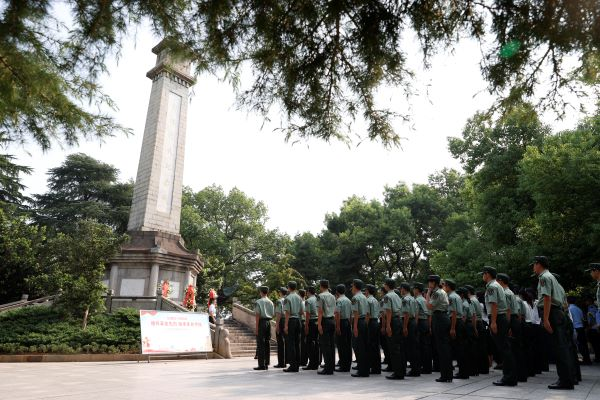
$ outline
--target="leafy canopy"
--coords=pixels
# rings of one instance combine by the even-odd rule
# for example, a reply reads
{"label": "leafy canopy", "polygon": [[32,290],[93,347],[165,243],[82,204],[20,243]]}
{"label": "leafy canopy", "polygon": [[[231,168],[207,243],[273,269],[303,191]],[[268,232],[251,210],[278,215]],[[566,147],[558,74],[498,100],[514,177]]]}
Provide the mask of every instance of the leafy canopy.
{"label": "leafy canopy", "polygon": [[[19,143],[31,139],[44,148],[50,147],[53,138],[75,145],[81,137],[103,137],[126,131],[105,110],[116,107],[99,85],[99,79],[106,70],[106,58],[119,53],[124,37],[135,30],[143,20],[148,20],[156,36],[169,38],[173,47],[196,63],[198,72],[217,73],[238,87],[240,104],[267,116],[274,105],[282,109],[285,137],[349,140],[347,126],[357,118],[365,119],[368,139],[381,141],[386,146],[399,144],[400,136],[392,127],[392,121],[397,115],[394,109],[376,101],[377,90],[384,84],[395,86],[408,95],[411,91],[412,73],[407,66],[406,40],[416,33],[421,48],[424,67],[429,67],[432,55],[442,49],[450,51],[464,39],[476,39],[482,46],[481,70],[491,92],[499,97],[498,106],[506,107],[524,100],[540,99],[539,107],[551,107],[562,115],[566,111],[564,94],[574,93],[580,98],[589,94],[588,87],[600,83],[600,57],[600,5],[594,0],[555,0],[482,1],[429,0],[425,1],[393,0],[238,0],[108,1],[6,0],[0,12],[0,133]],[[252,79],[240,84],[241,71],[248,66],[253,73]]]}

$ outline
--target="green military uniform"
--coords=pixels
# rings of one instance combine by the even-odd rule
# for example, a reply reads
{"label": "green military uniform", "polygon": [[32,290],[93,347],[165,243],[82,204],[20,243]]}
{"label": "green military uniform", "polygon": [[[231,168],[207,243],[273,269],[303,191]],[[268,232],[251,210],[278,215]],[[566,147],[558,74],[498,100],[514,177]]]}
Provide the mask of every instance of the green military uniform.
{"label": "green military uniform", "polygon": [[520,318],[521,307],[517,298],[517,297],[508,286],[505,291],[507,302],[507,306],[510,311],[510,319],[509,324],[511,332],[511,336],[509,338],[511,345],[511,350],[516,363],[517,377],[519,381],[526,382],[528,375],[526,365],[526,360],[524,356],[524,351],[522,347],[522,328]]}
{"label": "green military uniform", "polygon": [[[400,315],[402,307],[402,302],[400,298],[393,290],[389,290],[383,298],[384,303],[383,308],[386,312],[386,323],[389,316],[391,319],[390,323],[392,332],[392,336],[387,338],[390,354],[390,362],[394,374],[392,375],[398,379],[403,379],[406,374],[406,365],[402,327]],[[388,309],[391,313],[391,315],[387,314]]]}
{"label": "green military uniform", "polygon": [[[470,371],[467,364],[465,344],[466,337],[465,326],[463,319],[464,314],[463,307],[463,301],[457,293],[454,290],[448,294],[448,313],[451,320],[452,313],[456,313],[455,333],[455,337],[450,339],[450,343],[453,354],[457,361],[458,367],[458,373],[453,378],[468,379]],[[456,284],[453,282],[454,288]]]}
{"label": "green military uniform", "polygon": [[[475,355],[473,359],[473,363],[472,370],[477,374],[489,374],[488,345],[488,336],[489,334],[484,325],[483,320],[483,307],[475,295],[469,295],[469,297],[473,311],[477,319],[476,324],[477,336],[474,340],[474,349]],[[471,286],[466,286],[469,292],[474,292],[474,288]]]}
{"label": "green military uniform", "polygon": [[494,279],[487,283],[485,298],[486,306],[489,316],[490,326],[492,323],[492,304],[497,304],[497,315],[496,319],[497,333],[495,334],[490,330],[492,338],[498,350],[502,352],[503,364],[503,376],[500,382],[504,385],[513,386],[517,384],[517,377],[515,361],[508,338],[509,322],[507,318],[507,301],[505,292],[501,285]]}
{"label": "green military uniform", "polygon": [[468,293],[465,288],[463,291],[463,317],[465,328],[464,330],[465,336],[464,348],[466,365],[466,373],[470,376],[478,375],[475,361],[477,356],[476,349],[476,339],[475,337],[476,327],[473,323],[473,317],[475,314],[475,308],[474,306],[468,297]]}
{"label": "green military uniform", "polygon": [[334,339],[335,335],[335,326],[334,315],[336,304],[335,296],[326,291],[319,294],[317,298],[317,309],[322,311],[321,327],[323,332],[319,337],[319,343],[324,362],[324,367],[323,372],[327,374],[331,374],[334,372],[335,364],[335,343]]}
{"label": "green military uniform", "polygon": [[[275,306],[275,317],[278,324],[276,332],[277,350],[277,354],[278,362],[275,368],[284,368],[288,362],[285,351],[285,335],[284,331],[285,321],[285,315],[283,310],[284,298],[281,298],[276,301]],[[281,288],[279,291],[281,292]]]}
{"label": "green military uniform", "polygon": [[[370,370],[369,361],[367,353],[368,341],[368,326],[365,319],[370,311],[370,305],[365,295],[359,291],[351,299],[353,317],[358,316],[358,320],[354,322],[356,324],[358,332],[357,336],[352,335],[352,341],[357,363],[358,375],[363,376],[369,376]],[[362,289],[362,282],[360,282],[360,286],[356,286],[359,290]],[[358,284],[356,279],[354,285],[358,285]]]}
{"label": "green military uniform", "polygon": [[340,294],[336,302],[336,311],[339,316],[339,326],[337,326],[338,333],[336,345],[337,344],[339,363],[339,372],[348,372],[351,370],[352,358],[352,331],[350,323],[350,319],[352,314],[352,303],[345,295]]}
{"label": "green military uniform", "polygon": [[[430,317],[431,313],[427,306],[426,300],[421,294],[415,298],[415,300],[417,307],[418,319],[417,324],[418,334],[419,352],[420,358],[419,363],[421,367],[421,373],[426,374],[430,374],[432,371],[432,351],[431,347],[432,345],[431,340]],[[421,292],[424,286],[420,285]]]}
{"label": "green military uniform", "polygon": [[[434,339],[438,356],[441,375],[439,379],[447,382],[453,380],[452,367],[452,361],[449,332],[450,326],[450,320],[448,314],[449,301],[446,293],[437,286],[431,291],[429,298],[429,303],[431,307],[432,315],[432,326]],[[433,281],[439,284],[440,280],[439,276],[429,276],[429,281]]]}
{"label": "green military uniform", "polygon": [[305,312],[309,314],[309,320],[304,322],[309,325],[308,326],[307,344],[308,362],[307,369],[312,370],[317,370],[320,362],[318,336],[319,334],[317,324],[318,315],[317,300],[316,295],[308,295],[310,296],[305,302]]}
{"label": "green military uniform", "polygon": [[257,346],[257,356],[259,368],[266,368],[270,362],[270,349],[271,327],[270,322],[274,315],[274,306],[272,302],[268,297],[264,296],[256,301],[254,310],[259,319],[258,330],[256,334]]}
{"label": "green military uniform", "polygon": [[[368,339],[368,355],[371,373],[380,374],[381,372],[381,359],[380,336],[380,328],[378,319],[380,316],[380,303],[371,293],[367,298],[369,306],[369,315],[368,330],[369,334]],[[376,288],[372,285],[367,285],[367,287],[372,293],[376,292]]]}
{"label": "green military uniform", "polygon": [[568,315],[565,312],[564,307],[565,299],[564,290],[553,275],[546,268],[538,277],[538,302],[539,314],[542,319],[544,318],[544,297],[548,296],[551,300],[551,305],[550,314],[548,319],[553,331],[551,336],[556,355],[556,364],[559,380],[559,384],[567,387],[571,387],[575,384],[574,377],[576,373],[570,349],[572,340],[569,336],[567,324]]}
{"label": "green military uniform", "polygon": [[287,316],[288,314],[288,332],[286,338],[286,352],[288,357],[289,365],[288,372],[299,372],[300,342],[300,338],[301,334],[300,329],[300,318],[303,311],[303,299],[294,291],[292,291],[285,297],[283,309]]}
{"label": "green military uniform", "polygon": [[[417,313],[417,305],[416,301],[412,295],[407,294],[402,297],[402,304],[403,326],[407,326],[407,335],[404,339],[407,359],[411,366],[411,371],[407,374],[410,376],[420,376],[421,364],[419,351],[418,332],[416,317]],[[403,289],[410,291],[410,286],[407,284],[403,284]],[[408,321],[405,319],[408,315]]]}

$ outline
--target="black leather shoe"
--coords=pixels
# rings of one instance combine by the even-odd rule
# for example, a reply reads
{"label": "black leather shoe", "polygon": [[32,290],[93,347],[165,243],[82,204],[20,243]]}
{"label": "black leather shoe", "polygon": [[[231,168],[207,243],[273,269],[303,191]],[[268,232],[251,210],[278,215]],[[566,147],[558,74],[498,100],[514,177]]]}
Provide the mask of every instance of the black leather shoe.
{"label": "black leather shoe", "polygon": [[469,376],[465,376],[458,374],[456,374],[452,377],[455,379],[469,379]]}
{"label": "black leather shoe", "polygon": [[555,390],[574,390],[574,385],[570,384],[555,383],[555,384],[548,385],[548,389]]}
{"label": "black leather shoe", "polygon": [[321,371],[320,371],[316,374],[321,375],[333,375],[333,372]]}
{"label": "black leather shoe", "polygon": [[395,380],[402,380],[405,378],[402,376],[396,375],[395,372],[394,374],[387,376],[386,375],[386,379]]}
{"label": "black leather shoe", "polygon": [[452,379],[440,378],[438,378],[434,381],[442,383],[451,383],[452,381]]}
{"label": "black leather shoe", "polygon": [[278,365],[273,366],[273,368],[283,368],[287,367],[285,365],[281,365],[277,364]]}
{"label": "black leather shoe", "polygon": [[318,368],[319,367],[305,366],[307,367],[303,367],[302,370],[317,370]]}
{"label": "black leather shoe", "polygon": [[337,368],[336,367],[335,372],[350,372],[350,370],[346,369]]}
{"label": "black leather shoe", "polygon": [[287,369],[283,369],[283,372],[291,372],[296,373],[300,371],[297,369],[285,368]]}
{"label": "black leather shoe", "polygon": [[258,367],[252,368],[255,370],[268,370],[268,367],[264,366],[262,367]]}
{"label": "black leather shoe", "polygon": [[498,386],[505,386],[512,387],[517,386],[517,383],[515,382],[507,382],[501,380],[493,382],[493,385]]}

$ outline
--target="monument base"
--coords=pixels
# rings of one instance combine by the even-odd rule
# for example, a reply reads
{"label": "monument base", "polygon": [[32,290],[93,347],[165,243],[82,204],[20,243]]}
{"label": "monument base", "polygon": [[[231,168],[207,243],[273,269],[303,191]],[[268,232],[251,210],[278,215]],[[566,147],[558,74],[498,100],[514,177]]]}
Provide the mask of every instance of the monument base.
{"label": "monument base", "polygon": [[187,250],[180,235],[157,231],[133,231],[128,233],[131,238],[130,242],[122,246],[120,254],[111,259],[105,277],[105,282],[109,288],[113,290],[115,296],[154,296],[161,282],[168,280],[172,291],[169,295],[170,299],[178,303],[183,300],[186,288],[191,283],[195,288],[197,276],[203,266],[203,262],[198,254],[192,253]]}

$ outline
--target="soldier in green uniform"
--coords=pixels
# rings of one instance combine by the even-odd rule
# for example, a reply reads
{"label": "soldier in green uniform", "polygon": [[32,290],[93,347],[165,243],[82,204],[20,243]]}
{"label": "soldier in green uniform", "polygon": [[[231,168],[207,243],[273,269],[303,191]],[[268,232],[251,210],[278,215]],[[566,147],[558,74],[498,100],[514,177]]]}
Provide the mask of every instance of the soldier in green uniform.
{"label": "soldier in green uniform", "polygon": [[572,364],[572,357],[570,353],[570,343],[572,339],[568,337],[567,327],[566,319],[570,318],[565,314],[563,306],[564,300],[559,283],[549,270],[549,264],[548,259],[544,256],[536,256],[534,259],[533,271],[538,276],[538,301],[537,305],[544,329],[550,334],[556,354],[556,365],[558,376],[558,381],[548,386],[549,389],[563,389],[570,390],[574,389],[574,367]]}
{"label": "soldier in green uniform", "polygon": [[307,344],[306,340],[307,336],[305,332],[308,323],[305,319],[305,305],[306,289],[299,289],[297,292],[302,300],[302,310],[300,318],[300,338],[299,343],[300,351],[298,355],[299,359],[299,365],[303,367],[307,365],[308,359]]}
{"label": "soldier in green uniform", "polygon": [[488,343],[488,333],[483,322],[483,308],[476,295],[474,287],[470,285],[465,286],[468,292],[467,296],[469,297],[476,318],[476,322],[475,347],[475,352],[476,356],[473,360],[473,370],[477,372],[477,374],[489,374]]}
{"label": "soldier in green uniform", "polygon": [[345,295],[346,287],[342,284],[338,284],[336,287],[336,295],[337,295],[335,316],[336,322],[336,334],[339,362],[339,367],[335,370],[338,372],[351,372],[352,356],[352,349],[351,345],[352,335],[352,331],[350,323],[350,319],[352,314],[352,305],[350,300]]}
{"label": "soldier in green uniform", "polygon": [[406,367],[405,352],[403,346],[403,329],[400,314],[402,307],[402,302],[398,294],[394,291],[395,283],[394,279],[388,278],[385,282],[385,287],[386,293],[384,297],[384,301],[383,308],[386,313],[385,319],[386,325],[386,332],[390,354],[390,362],[393,373],[385,378],[387,379],[400,380],[404,379],[406,372]]}
{"label": "soldier in green uniform", "polygon": [[321,375],[331,375],[334,373],[335,361],[335,347],[334,340],[336,325],[335,327],[334,315],[336,304],[336,299],[329,291],[329,280],[320,280],[320,289],[321,293],[317,296],[317,303],[318,315],[317,326],[319,334],[319,344],[323,355],[324,365],[323,370],[317,373]]}
{"label": "soldier in green uniform", "polygon": [[444,291],[439,288],[441,278],[437,275],[430,275],[428,278],[428,291],[426,297],[427,304],[432,313],[432,328],[435,345],[439,361],[439,365],[441,376],[435,381],[440,382],[452,382],[453,378],[452,367],[452,361],[449,332],[450,328],[450,319],[448,313],[448,309],[449,303],[447,295]]}
{"label": "soldier in green uniform", "polygon": [[475,338],[477,334],[476,325],[476,317],[474,308],[469,297],[468,290],[464,287],[456,288],[456,293],[461,297],[463,309],[464,333],[465,337],[464,342],[464,349],[465,371],[469,377],[478,375],[474,360],[476,359],[475,346]]}
{"label": "soldier in green uniform", "polygon": [[375,286],[371,284],[366,284],[366,291],[367,299],[369,306],[369,310],[367,318],[368,334],[368,344],[367,353],[369,362],[370,372],[372,374],[381,374],[381,360],[380,337],[379,319],[380,315],[380,305],[378,300],[374,297],[377,290]]}
{"label": "soldier in green uniform", "polygon": [[431,313],[427,306],[427,302],[423,296],[424,287],[422,283],[414,283],[413,288],[413,292],[417,308],[417,315],[416,313],[418,335],[419,355],[419,365],[421,366],[420,373],[425,374],[432,374],[432,361],[431,348],[432,344],[431,339]]}
{"label": "soldier in green uniform", "polygon": [[284,372],[299,372],[299,349],[300,327],[300,317],[303,312],[302,301],[301,297],[296,293],[297,283],[294,281],[290,281],[287,286],[288,288],[288,294],[284,301],[285,323],[285,327],[284,331],[286,335],[286,352],[289,356],[288,358],[290,364],[288,368],[284,369]]}
{"label": "soldier in green uniform", "polygon": [[255,304],[255,331],[257,343],[258,363],[258,367],[255,367],[254,370],[268,370],[268,366],[270,362],[270,349],[271,327],[270,322],[274,314],[274,306],[271,300],[267,296],[270,288],[262,285],[259,289],[260,297]]}
{"label": "soldier in green uniform", "polygon": [[309,286],[307,289],[307,293],[308,297],[305,302],[305,331],[308,359],[308,365],[302,369],[305,370],[317,370],[320,362],[319,352],[318,335],[319,335],[317,323],[318,317],[318,313],[316,292],[314,286]]}
{"label": "soldier in green uniform", "polygon": [[450,319],[450,341],[452,352],[457,361],[458,367],[458,373],[453,376],[454,379],[469,379],[469,375],[467,371],[464,346],[465,336],[463,316],[463,302],[459,295],[455,292],[456,288],[456,282],[450,279],[445,279],[443,287],[447,294],[449,303],[448,312]]}
{"label": "soldier in green uniform", "polygon": [[285,321],[285,314],[283,308],[284,299],[287,294],[287,288],[281,287],[278,291],[278,298],[276,302],[275,309],[276,330],[277,352],[278,363],[273,368],[285,368],[288,362],[288,358],[286,357],[285,344],[285,335],[284,331]]}
{"label": "soldier in green uniform", "polygon": [[510,281],[510,277],[504,273],[499,273],[497,276],[497,281],[503,288],[506,294],[507,306],[507,318],[509,321],[510,333],[509,340],[511,344],[511,350],[516,363],[517,377],[519,382],[526,382],[527,380],[526,361],[524,357],[524,351],[522,347],[522,335],[520,311],[521,307],[516,295],[514,293],[509,287]]}
{"label": "soldier in green uniform", "polygon": [[481,273],[483,281],[486,282],[486,289],[485,300],[490,326],[490,333],[495,345],[499,352],[502,352],[503,366],[503,378],[492,383],[497,386],[517,386],[517,381],[516,366],[508,338],[509,324],[507,317],[507,310],[508,310],[505,291],[500,284],[496,281],[497,273],[496,269],[492,267],[486,266]]}
{"label": "soldier in green uniform", "polygon": [[415,300],[411,293],[410,283],[404,282],[400,284],[400,288],[402,304],[401,312],[403,319],[403,331],[404,345],[406,357],[410,363],[411,369],[407,374],[407,376],[414,377],[420,376],[420,360],[418,338],[417,323],[416,319],[417,311],[417,305]]}
{"label": "soldier in green uniform", "polygon": [[351,377],[369,377],[370,370],[369,361],[367,353],[368,343],[368,337],[369,333],[366,319],[369,315],[370,307],[367,298],[362,292],[364,284],[362,280],[358,279],[354,279],[351,288],[353,295],[351,302],[352,306],[352,340],[357,362],[357,373],[353,373]]}

